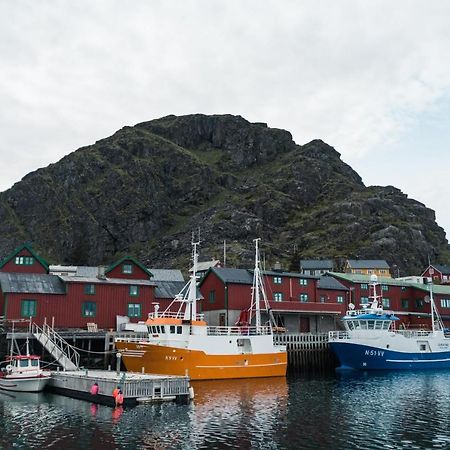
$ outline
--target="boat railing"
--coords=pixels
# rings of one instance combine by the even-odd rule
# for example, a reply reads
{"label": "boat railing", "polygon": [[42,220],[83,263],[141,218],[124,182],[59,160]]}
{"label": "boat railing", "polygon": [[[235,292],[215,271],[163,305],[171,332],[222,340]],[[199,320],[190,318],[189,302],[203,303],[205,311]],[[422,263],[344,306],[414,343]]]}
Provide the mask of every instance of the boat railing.
{"label": "boat railing", "polygon": [[207,326],[207,334],[215,336],[230,335],[250,336],[261,335],[268,335],[273,333],[271,327],[265,326],[255,327],[257,326]]}
{"label": "boat railing", "polygon": [[387,315],[392,315],[395,313],[392,311],[388,310],[384,310],[384,309],[380,307],[378,308],[371,308],[352,310],[347,310],[346,315],[349,316],[356,316],[368,314]]}
{"label": "boat railing", "polygon": [[360,336],[364,335],[364,338],[370,339],[371,338],[376,338],[380,333],[387,332],[392,336],[396,334],[400,335],[406,338],[417,338],[430,336],[433,332],[429,330],[389,330],[369,329],[371,330],[363,329],[347,331],[329,331],[329,340],[342,340],[349,339],[353,337]]}
{"label": "boat railing", "polygon": [[151,342],[151,341],[147,334],[139,336],[135,336],[131,335],[128,333],[124,334],[118,334],[114,337],[115,342],[130,342],[134,343],[147,342]]}
{"label": "boat railing", "polygon": [[[161,312],[163,313],[157,312],[152,312],[148,314],[148,319],[157,319],[164,318],[175,319],[184,320],[184,312],[174,312],[168,311],[166,312]],[[197,314],[195,320],[201,321],[204,320],[204,314]]]}
{"label": "boat railing", "polygon": [[410,338],[425,337],[430,336],[433,332],[430,330],[424,330],[420,329],[414,330],[409,329],[405,330],[396,330],[394,331],[395,333],[403,336],[406,338]]}
{"label": "boat railing", "polygon": [[348,332],[346,331],[330,331],[328,336],[329,340],[339,340],[350,339],[350,336]]}

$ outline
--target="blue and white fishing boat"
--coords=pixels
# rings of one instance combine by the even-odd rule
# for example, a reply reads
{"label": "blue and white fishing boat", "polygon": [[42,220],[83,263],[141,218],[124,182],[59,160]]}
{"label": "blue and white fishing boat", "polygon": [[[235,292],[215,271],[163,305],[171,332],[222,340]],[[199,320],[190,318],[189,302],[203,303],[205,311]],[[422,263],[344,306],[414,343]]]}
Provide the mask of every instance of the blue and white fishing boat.
{"label": "blue and white fishing boat", "polygon": [[329,336],[329,343],[340,363],[339,369],[374,370],[386,370],[393,369],[397,370],[432,369],[450,368],[450,334],[445,328],[434,303],[431,283],[429,287],[430,295],[426,297],[425,301],[430,303],[431,311],[431,330],[406,330],[396,329],[395,323],[400,319],[393,312],[384,310],[377,290],[379,286],[376,275],[372,275],[370,284],[371,294],[368,304],[362,304],[359,310],[350,303],[349,310],[343,318],[345,331],[330,331]]}

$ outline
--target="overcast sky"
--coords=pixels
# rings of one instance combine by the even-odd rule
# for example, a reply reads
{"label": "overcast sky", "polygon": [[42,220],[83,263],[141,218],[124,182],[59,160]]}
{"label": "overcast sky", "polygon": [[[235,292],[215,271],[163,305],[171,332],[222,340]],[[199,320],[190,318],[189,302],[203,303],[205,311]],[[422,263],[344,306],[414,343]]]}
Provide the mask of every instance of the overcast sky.
{"label": "overcast sky", "polygon": [[340,152],[343,159],[361,175],[366,185],[393,185],[436,211],[438,224],[450,233],[450,209],[447,204],[450,194],[450,129],[450,0],[375,0],[303,1],[229,0],[119,0],[0,0],[0,190],[7,189],[29,172],[57,161],[66,154],[114,133],[119,128],[171,114],[238,114],[250,121],[267,122],[269,126],[289,130],[297,143],[303,144],[320,137]]}

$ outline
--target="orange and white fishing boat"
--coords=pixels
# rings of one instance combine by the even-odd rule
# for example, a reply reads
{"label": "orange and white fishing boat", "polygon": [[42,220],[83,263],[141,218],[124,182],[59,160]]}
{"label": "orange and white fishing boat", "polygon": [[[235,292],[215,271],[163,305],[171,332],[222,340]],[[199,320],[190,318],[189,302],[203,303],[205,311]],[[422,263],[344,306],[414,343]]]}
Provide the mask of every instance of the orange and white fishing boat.
{"label": "orange and white fishing boat", "polygon": [[[116,337],[115,344],[122,357],[126,369],[130,371],[174,375],[188,376],[193,380],[244,378],[285,376],[287,367],[287,354],[285,346],[274,344],[273,335],[274,331],[271,321],[266,324],[261,324],[261,301],[268,312],[269,308],[262,281],[258,245],[259,239],[256,239],[254,279],[253,283],[251,305],[249,309],[249,324],[244,326],[208,326],[201,314],[197,314],[197,279],[196,274],[198,258],[197,249],[198,243],[193,243],[193,270],[188,283],[164,312],[160,313],[157,304],[146,322],[147,331],[144,337]],[[173,312],[176,302],[180,303],[178,311]]]}

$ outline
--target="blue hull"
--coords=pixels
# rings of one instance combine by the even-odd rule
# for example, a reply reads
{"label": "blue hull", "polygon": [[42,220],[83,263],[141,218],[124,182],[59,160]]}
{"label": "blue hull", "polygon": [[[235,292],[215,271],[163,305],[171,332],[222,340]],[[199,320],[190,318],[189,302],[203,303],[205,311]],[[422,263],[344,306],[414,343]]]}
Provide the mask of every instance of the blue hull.
{"label": "blue hull", "polygon": [[339,369],[372,370],[412,370],[435,369],[450,369],[450,351],[423,353],[409,353],[393,351],[385,349],[350,343],[332,342],[330,346],[341,364]]}

